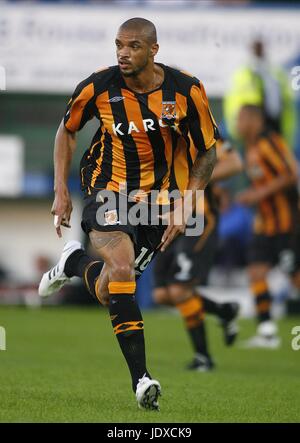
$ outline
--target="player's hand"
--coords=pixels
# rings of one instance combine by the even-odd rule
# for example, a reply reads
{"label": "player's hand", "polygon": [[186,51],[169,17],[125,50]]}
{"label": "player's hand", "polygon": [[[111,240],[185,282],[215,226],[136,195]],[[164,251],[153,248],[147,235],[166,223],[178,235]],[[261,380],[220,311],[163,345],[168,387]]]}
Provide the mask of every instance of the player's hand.
{"label": "player's hand", "polygon": [[61,230],[61,226],[70,228],[70,220],[72,209],[73,211],[72,203],[69,192],[67,188],[63,188],[55,192],[55,198],[52,207],[51,214],[54,215],[54,225],[56,229],[57,234],[61,239],[62,235]]}
{"label": "player's hand", "polygon": [[159,217],[165,220],[169,220],[169,224],[167,228],[162,237],[161,244],[158,246],[163,253],[173,240],[180,234],[184,233],[186,225],[186,218],[184,215],[183,202],[182,198],[174,202],[174,210],[167,213]]}
{"label": "player's hand", "polygon": [[250,188],[240,192],[236,195],[235,200],[238,203],[246,206],[250,206],[255,205],[260,201],[262,197],[260,192],[258,189]]}

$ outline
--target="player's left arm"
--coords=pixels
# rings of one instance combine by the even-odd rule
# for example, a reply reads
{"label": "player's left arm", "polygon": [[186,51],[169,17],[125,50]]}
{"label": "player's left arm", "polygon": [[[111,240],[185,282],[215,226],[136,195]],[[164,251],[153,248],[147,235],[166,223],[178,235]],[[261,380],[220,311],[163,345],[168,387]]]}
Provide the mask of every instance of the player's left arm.
{"label": "player's left arm", "polygon": [[293,174],[289,173],[285,173],[272,179],[261,188],[257,188],[251,187],[245,190],[238,193],[235,199],[235,201],[241,204],[248,206],[256,205],[261,201],[279,192],[296,184],[297,183],[297,179]]}
{"label": "player's left arm", "polygon": [[261,201],[279,192],[297,184],[298,179],[297,174],[296,160],[295,159],[291,152],[287,152],[285,158],[283,153],[279,154],[274,151],[276,150],[271,150],[268,145],[264,145],[264,154],[269,162],[272,166],[274,174],[272,179],[259,188],[251,187],[237,194],[236,199],[235,199],[238,203],[249,206],[258,204]]}
{"label": "player's left arm", "polygon": [[194,145],[198,152],[197,156],[194,162],[189,181],[187,186],[187,190],[191,190],[193,195],[195,194],[197,190],[204,190],[211,178],[212,173],[217,162],[216,143],[219,138],[218,128],[210,110],[208,101],[205,90],[201,82],[198,82],[192,85],[189,96],[187,100],[188,106],[187,112],[188,118],[189,132]]}
{"label": "player's left arm", "polygon": [[[177,235],[184,232],[188,218],[192,213],[196,206],[197,196],[197,191],[205,189],[210,179],[217,160],[216,149],[215,143],[219,137],[217,126],[211,113],[203,85],[199,82],[191,87],[190,94],[187,100],[188,104],[187,112],[189,132],[198,153],[193,165],[187,187],[187,191],[191,191],[185,196],[184,215],[182,201],[176,208],[171,215],[169,225],[162,238],[162,245],[161,250],[164,251]],[[182,222],[176,223],[177,220]]]}

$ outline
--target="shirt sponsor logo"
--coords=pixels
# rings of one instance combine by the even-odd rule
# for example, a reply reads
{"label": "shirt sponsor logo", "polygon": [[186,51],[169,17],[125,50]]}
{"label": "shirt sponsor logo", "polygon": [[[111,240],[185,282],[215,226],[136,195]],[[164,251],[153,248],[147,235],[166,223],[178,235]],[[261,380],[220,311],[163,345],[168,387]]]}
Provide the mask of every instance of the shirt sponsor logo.
{"label": "shirt sponsor logo", "polygon": [[[138,128],[134,121],[130,121],[128,122],[128,126],[121,122],[121,123],[116,124],[112,124],[112,129],[113,133],[117,136],[122,136],[126,134],[131,134],[132,132],[136,132],[138,133],[142,131],[147,132],[151,131],[155,131],[159,128],[155,126],[155,122],[153,119],[149,118],[148,119],[144,119],[142,120],[143,124],[143,129]],[[177,129],[178,124],[174,123],[173,125],[167,124],[166,124],[161,120],[163,119],[158,119],[159,126],[163,128],[170,127],[176,131]]]}

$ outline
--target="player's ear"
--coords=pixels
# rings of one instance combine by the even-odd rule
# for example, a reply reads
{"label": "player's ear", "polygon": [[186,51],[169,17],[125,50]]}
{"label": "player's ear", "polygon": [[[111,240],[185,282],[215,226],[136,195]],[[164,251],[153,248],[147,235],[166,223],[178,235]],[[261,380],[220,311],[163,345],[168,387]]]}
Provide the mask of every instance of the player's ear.
{"label": "player's ear", "polygon": [[154,57],[157,53],[159,49],[159,47],[158,43],[154,43],[156,44],[152,44],[150,51],[151,55],[152,56]]}

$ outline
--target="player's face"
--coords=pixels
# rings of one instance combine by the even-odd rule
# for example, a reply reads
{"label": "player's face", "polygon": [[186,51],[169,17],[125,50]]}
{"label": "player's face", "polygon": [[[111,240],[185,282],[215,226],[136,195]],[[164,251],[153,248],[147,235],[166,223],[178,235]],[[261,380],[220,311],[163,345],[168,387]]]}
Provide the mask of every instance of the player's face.
{"label": "player's face", "polygon": [[157,44],[150,45],[146,38],[140,33],[129,31],[124,31],[120,30],[117,35],[115,43],[116,43],[116,50],[118,62],[121,72],[126,77],[135,76],[145,69],[149,62],[157,52],[158,46]]}
{"label": "player's face", "polygon": [[248,112],[244,109],[241,109],[239,113],[238,112],[237,125],[237,129],[238,133],[242,138],[247,137],[248,134],[250,129],[250,117],[251,117]]}

